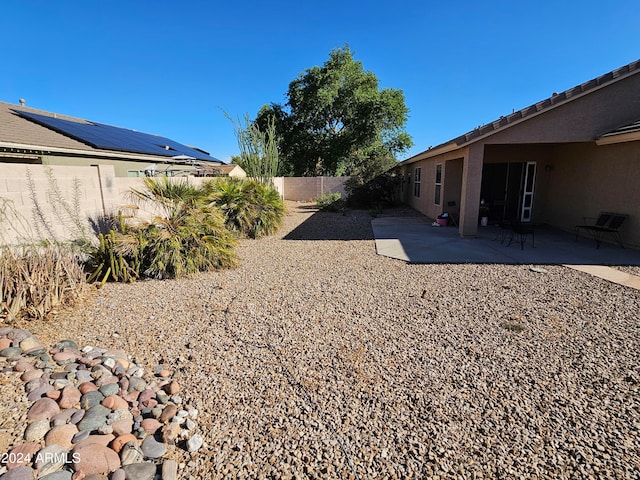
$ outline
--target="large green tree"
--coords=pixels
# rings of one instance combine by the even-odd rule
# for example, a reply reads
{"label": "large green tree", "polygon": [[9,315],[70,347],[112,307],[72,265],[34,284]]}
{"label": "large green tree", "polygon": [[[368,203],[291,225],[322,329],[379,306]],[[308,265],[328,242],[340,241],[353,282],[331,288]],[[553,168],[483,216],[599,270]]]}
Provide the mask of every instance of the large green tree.
{"label": "large green tree", "polygon": [[371,71],[365,71],[360,61],[354,60],[349,46],[331,51],[328,61],[320,67],[316,66],[306,70],[290,83],[285,104],[273,104],[262,107],[255,122],[262,128],[275,119],[282,175],[362,175],[366,176],[383,171],[395,165],[396,155],[410,148],[413,143],[410,136],[404,129],[408,114],[403,92],[396,89],[379,89],[377,77]]}

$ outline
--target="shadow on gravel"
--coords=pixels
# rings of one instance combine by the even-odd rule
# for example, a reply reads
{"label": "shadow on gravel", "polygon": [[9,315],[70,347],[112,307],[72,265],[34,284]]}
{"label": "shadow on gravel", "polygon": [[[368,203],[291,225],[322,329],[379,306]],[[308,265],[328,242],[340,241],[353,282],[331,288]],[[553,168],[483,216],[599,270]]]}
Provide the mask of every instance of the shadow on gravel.
{"label": "shadow on gravel", "polygon": [[368,211],[348,210],[344,212],[326,212],[318,211],[282,238],[285,240],[374,240],[373,231],[371,225],[371,216]]}

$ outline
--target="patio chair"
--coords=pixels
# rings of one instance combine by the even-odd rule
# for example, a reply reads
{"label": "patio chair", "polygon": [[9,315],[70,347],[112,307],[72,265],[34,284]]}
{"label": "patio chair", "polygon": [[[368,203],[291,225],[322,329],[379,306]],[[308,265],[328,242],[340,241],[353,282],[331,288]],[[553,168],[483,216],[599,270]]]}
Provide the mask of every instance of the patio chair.
{"label": "patio chair", "polygon": [[447,212],[449,215],[449,225],[458,227],[459,217],[459,213],[457,209],[456,201],[448,201],[447,204],[447,208],[448,206]]}
{"label": "patio chair", "polygon": [[534,226],[529,223],[523,223],[518,219],[509,221],[512,232],[511,237],[507,246],[510,246],[513,241],[515,236],[516,241],[520,243],[522,251],[524,249],[524,245],[526,241],[527,236],[530,235],[531,237],[531,244],[532,248],[535,248],[535,233]]}
{"label": "patio chair", "polygon": [[587,224],[589,217],[583,217],[585,224],[575,226],[576,242],[578,238],[580,230],[587,230],[596,241],[596,247],[599,249],[603,239],[608,233],[623,249],[624,247],[619,229],[629,215],[609,212],[601,212],[596,220],[594,224]]}
{"label": "patio chair", "polygon": [[503,245],[508,236],[512,242],[513,237],[512,222],[504,218],[500,218],[498,222],[499,230],[497,234],[493,239],[494,241],[500,239],[500,243]]}

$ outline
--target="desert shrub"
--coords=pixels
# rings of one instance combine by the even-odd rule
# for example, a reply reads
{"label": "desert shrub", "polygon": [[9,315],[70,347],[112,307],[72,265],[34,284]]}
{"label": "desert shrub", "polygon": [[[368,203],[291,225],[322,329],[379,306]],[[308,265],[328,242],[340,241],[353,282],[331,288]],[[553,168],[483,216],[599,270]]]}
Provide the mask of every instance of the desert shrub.
{"label": "desert shrub", "polygon": [[141,253],[141,272],[145,277],[159,278],[176,278],[202,271],[208,271],[232,267],[238,263],[234,248],[236,241],[235,237],[227,228],[222,214],[215,210],[201,207],[186,210],[183,214],[173,218],[159,218],[137,230],[135,240],[141,243],[137,248]]}
{"label": "desert shrub", "polygon": [[282,223],[285,213],[284,203],[278,192],[273,186],[249,179],[227,178],[229,179],[219,179],[208,182],[203,185],[203,193],[205,200],[210,207],[219,209],[224,216],[227,227],[248,238],[257,238],[275,233]]}
{"label": "desert shrub", "polygon": [[106,281],[127,282],[132,282],[140,277],[140,269],[142,254],[142,250],[145,246],[144,239],[139,233],[130,229],[120,212],[117,217],[101,217],[102,228],[108,229],[104,233],[98,232],[98,244],[92,251],[86,266],[90,274],[88,278],[88,283],[99,282],[102,286]]}
{"label": "desert shrub", "polygon": [[132,190],[132,196],[137,202],[149,205],[160,214],[150,221],[135,225],[129,224],[120,217],[107,234],[99,234],[99,245],[92,253],[90,266],[92,270],[90,281],[132,281],[140,277],[163,279],[181,277],[198,272],[231,267],[238,263],[234,250],[236,240],[225,224],[225,220],[220,212],[199,203],[200,191],[184,181],[173,182],[166,179],[146,178],[143,190]]}
{"label": "desert shrub", "polygon": [[316,205],[320,210],[337,212],[344,208],[345,202],[341,199],[342,196],[340,192],[333,192],[331,193],[323,194],[315,200]]}
{"label": "desert shrub", "polygon": [[347,205],[352,208],[371,209],[378,209],[382,207],[386,207],[397,206],[400,202],[398,193],[399,179],[395,170],[390,170],[379,175],[368,181],[364,181],[361,177],[353,177],[345,183],[345,187],[349,193],[347,201]]}
{"label": "desert shrub", "polygon": [[64,245],[45,244],[43,245],[32,244],[24,246],[4,246],[0,248],[0,318],[10,323],[22,317],[38,319],[47,318],[57,307],[72,305],[79,300],[86,285],[85,276],[80,259],[75,251]]}

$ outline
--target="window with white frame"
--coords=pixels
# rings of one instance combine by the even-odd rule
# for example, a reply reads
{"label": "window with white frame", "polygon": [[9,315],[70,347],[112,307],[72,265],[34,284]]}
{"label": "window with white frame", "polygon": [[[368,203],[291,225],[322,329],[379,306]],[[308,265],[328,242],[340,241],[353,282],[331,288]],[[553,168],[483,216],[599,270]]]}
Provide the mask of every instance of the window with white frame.
{"label": "window with white frame", "polygon": [[436,164],[435,185],[435,194],[434,201],[436,205],[440,205],[441,203],[442,176],[442,164]]}
{"label": "window with white frame", "polygon": [[421,173],[421,167],[417,167],[416,169],[415,167],[414,180],[414,196],[416,197],[420,197],[420,193]]}

